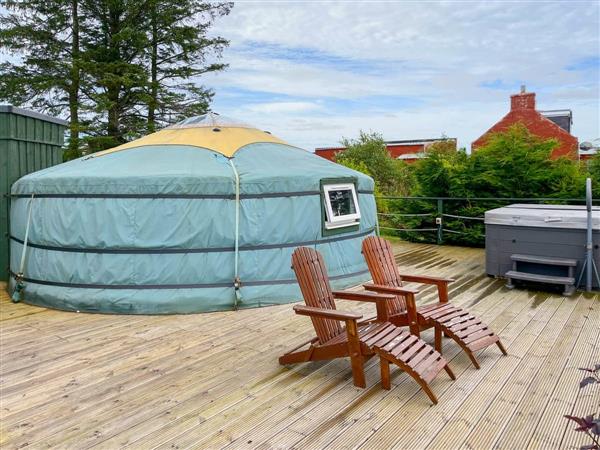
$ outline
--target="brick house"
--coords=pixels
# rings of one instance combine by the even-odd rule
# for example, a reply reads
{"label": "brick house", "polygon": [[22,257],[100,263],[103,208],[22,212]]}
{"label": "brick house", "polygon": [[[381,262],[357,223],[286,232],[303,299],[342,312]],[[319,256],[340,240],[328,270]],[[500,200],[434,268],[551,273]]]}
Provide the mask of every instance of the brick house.
{"label": "brick house", "polygon": [[[411,163],[426,156],[427,149],[431,144],[442,141],[440,139],[422,139],[418,140],[406,140],[386,141],[385,144],[389,153],[392,158],[403,160],[409,163]],[[335,155],[345,149],[345,147],[326,147],[315,149],[315,154],[332,161],[335,161]],[[456,147],[456,138],[448,138],[444,140],[453,142],[455,149]]]}
{"label": "brick house", "polygon": [[572,122],[572,114],[570,110],[560,111],[536,111],[535,94],[526,92],[523,85],[520,93],[511,96],[511,109],[503,118],[472,143],[471,149],[474,151],[485,144],[490,134],[494,132],[501,132],[506,130],[512,125],[519,122],[526,126],[531,133],[545,139],[554,138],[559,142],[559,146],[553,150],[551,157],[556,158],[564,156],[574,159],[578,159],[578,139],[570,134],[570,130]]}

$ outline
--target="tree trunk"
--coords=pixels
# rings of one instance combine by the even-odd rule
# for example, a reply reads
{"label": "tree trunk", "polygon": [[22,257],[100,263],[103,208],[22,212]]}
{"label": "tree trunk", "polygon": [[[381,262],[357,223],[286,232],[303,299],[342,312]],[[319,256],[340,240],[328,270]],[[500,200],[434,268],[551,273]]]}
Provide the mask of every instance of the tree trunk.
{"label": "tree trunk", "polygon": [[69,124],[70,135],[68,149],[72,155],[78,154],[79,150],[79,117],[78,119],[79,103],[80,75],[79,59],[80,55],[79,32],[78,0],[71,0],[72,37],[71,42],[71,54],[70,83],[68,92],[70,117]]}
{"label": "tree trunk", "polygon": [[[111,145],[122,143],[124,141],[120,131],[120,122],[121,100],[120,96],[121,86],[120,81],[113,80],[108,83],[107,90],[107,95],[109,103],[108,108],[108,115],[107,134],[113,141]],[[109,22],[108,27],[109,53],[115,61],[120,61],[120,44],[116,41],[116,37],[121,29],[121,23],[120,12],[112,3],[109,7],[109,13],[108,18]]]}
{"label": "tree trunk", "polygon": [[152,132],[156,131],[156,111],[158,103],[158,70],[157,66],[158,52],[158,35],[157,12],[157,2],[155,1],[150,2],[151,12],[151,31],[152,35],[151,40],[151,87],[150,100],[148,104],[148,114],[147,118],[148,124],[148,132],[152,133]]}

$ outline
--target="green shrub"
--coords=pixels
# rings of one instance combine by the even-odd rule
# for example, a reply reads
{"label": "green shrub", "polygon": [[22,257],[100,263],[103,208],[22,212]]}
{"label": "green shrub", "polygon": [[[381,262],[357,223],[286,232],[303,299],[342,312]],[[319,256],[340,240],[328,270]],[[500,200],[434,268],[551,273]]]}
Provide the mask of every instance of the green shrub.
{"label": "green shrub", "polygon": [[[595,198],[600,196],[600,154],[585,164],[565,158],[551,159],[550,155],[558,143],[553,139],[543,139],[530,133],[523,124],[515,124],[506,131],[492,134],[485,145],[469,156],[464,149],[456,151],[454,141],[442,139],[428,148],[428,157],[411,164],[396,160],[389,155],[381,134],[360,132],[359,139],[343,139],[342,143],[347,149],[337,155],[336,162],[367,174],[375,180],[375,194],[379,197],[410,197],[511,198],[554,198],[556,203],[565,203],[565,198],[583,198],[585,194],[585,178],[589,176],[593,178]],[[436,229],[435,218],[438,214],[437,201],[432,199],[377,198],[381,233],[417,242],[436,242],[437,231],[398,231],[398,229]],[[444,217],[444,242],[458,245],[483,246],[485,227],[482,220]],[[458,216],[482,218],[486,210],[503,206],[514,201],[488,200],[444,200],[443,213]]]}

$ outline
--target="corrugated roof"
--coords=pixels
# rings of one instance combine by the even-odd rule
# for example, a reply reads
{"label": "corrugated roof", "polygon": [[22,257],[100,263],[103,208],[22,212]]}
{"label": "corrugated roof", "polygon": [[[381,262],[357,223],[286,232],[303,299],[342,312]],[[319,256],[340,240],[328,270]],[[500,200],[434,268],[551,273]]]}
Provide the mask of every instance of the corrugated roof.
{"label": "corrugated roof", "polygon": [[68,126],[68,121],[61,119],[45,114],[21,108],[10,105],[0,105],[0,113],[10,113],[33,118],[65,126]]}

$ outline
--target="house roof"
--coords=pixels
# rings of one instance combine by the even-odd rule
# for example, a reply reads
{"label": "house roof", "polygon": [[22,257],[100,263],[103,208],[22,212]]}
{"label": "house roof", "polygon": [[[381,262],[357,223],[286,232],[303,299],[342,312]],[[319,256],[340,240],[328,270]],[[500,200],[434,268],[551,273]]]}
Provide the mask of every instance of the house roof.
{"label": "house roof", "polygon": [[[428,138],[426,139],[398,140],[384,141],[384,143],[389,146],[391,145],[396,146],[403,146],[424,145],[446,140],[452,141],[456,141],[456,138]],[[337,146],[335,147],[324,147],[316,148],[315,151],[324,150],[344,150],[346,147]]]}
{"label": "house roof", "polygon": [[427,144],[447,140],[452,141],[456,141],[456,138],[430,138],[428,139],[403,140],[388,141],[384,142],[388,145],[412,145]]}
{"label": "house roof", "polygon": [[[512,125],[518,122],[522,123],[531,133],[545,139],[552,138],[558,140],[558,145],[552,152],[552,157],[555,158],[565,156],[577,159],[577,152],[578,142],[577,138],[571,135],[568,129],[563,128],[558,122],[562,123],[564,119],[560,118],[571,113],[568,110],[538,111],[535,107],[535,93],[531,93],[525,92],[523,87],[522,92],[511,96],[511,107],[509,112],[472,143],[471,147],[473,151],[485,144],[487,139],[491,133],[505,131]],[[570,117],[566,118],[570,121]]]}
{"label": "house roof", "polygon": [[569,133],[571,132],[572,118],[572,110],[549,110],[547,111],[538,111],[545,117]]}

